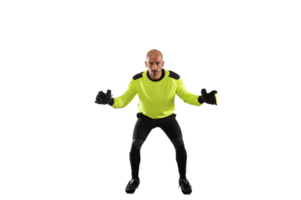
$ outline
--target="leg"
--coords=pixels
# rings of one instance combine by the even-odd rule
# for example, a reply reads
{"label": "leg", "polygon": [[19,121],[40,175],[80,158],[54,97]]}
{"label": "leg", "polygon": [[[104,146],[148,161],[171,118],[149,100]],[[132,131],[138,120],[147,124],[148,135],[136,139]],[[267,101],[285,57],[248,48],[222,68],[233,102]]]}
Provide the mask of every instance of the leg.
{"label": "leg", "polygon": [[187,158],[187,154],[182,137],[178,137],[171,140],[175,148],[176,152],[176,160],[178,165],[179,175],[180,173],[180,178],[186,179],[186,168]]}
{"label": "leg", "polygon": [[180,178],[182,178],[186,179],[186,169],[187,157],[187,153],[184,145],[184,141],[183,141],[181,129],[176,119],[175,120],[175,116],[169,116],[171,117],[167,117],[166,120],[162,121],[162,123],[160,127],[167,135],[170,140],[173,144],[176,151],[176,160],[178,165],[179,175],[180,173]]}
{"label": "leg", "polygon": [[144,142],[144,140],[140,140],[134,139],[133,140],[130,153],[130,160],[132,172],[132,178],[135,179],[139,179],[138,172],[139,174],[140,157],[140,149],[142,145]]}
{"label": "leg", "polygon": [[151,130],[155,127],[155,125],[151,120],[143,118],[138,118],[138,119],[134,128],[132,145],[131,146],[130,155],[129,155],[131,166],[132,174],[132,178],[134,179],[138,179],[139,177],[139,167],[141,158],[140,157],[140,150],[142,145],[146,139]]}

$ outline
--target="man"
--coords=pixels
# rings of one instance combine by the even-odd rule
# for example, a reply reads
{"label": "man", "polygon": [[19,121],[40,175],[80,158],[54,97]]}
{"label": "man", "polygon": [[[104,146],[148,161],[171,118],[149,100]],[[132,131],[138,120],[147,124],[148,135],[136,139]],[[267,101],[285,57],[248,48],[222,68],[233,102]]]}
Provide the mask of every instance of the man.
{"label": "man", "polygon": [[140,160],[140,150],[142,145],[153,128],[160,127],[166,134],[175,147],[176,155],[176,159],[180,176],[179,183],[183,194],[190,194],[192,191],[191,186],[186,177],[186,167],[187,155],[182,136],[180,127],[175,117],[174,111],[175,107],[174,102],[175,94],[177,94],[184,102],[192,105],[199,106],[205,103],[217,105],[217,100],[215,95],[218,91],[213,91],[207,94],[205,89],[201,90],[202,95],[195,95],[191,93],[186,89],[180,76],[176,73],[170,70],[162,69],[164,65],[163,56],[161,52],[155,49],[153,49],[147,53],[145,62],[146,70],[133,76],[132,79],[128,85],[128,89],[120,96],[116,98],[112,98],[111,94],[111,90],[107,90],[106,94],[101,91],[97,95],[95,103],[102,104],[108,104],[114,108],[122,108],[129,104],[136,95],[138,93],[139,98],[137,119],[133,134],[133,139],[129,156],[131,165],[132,174],[132,178],[128,183],[126,187],[126,192],[132,194],[140,184],[140,179],[138,175]]}

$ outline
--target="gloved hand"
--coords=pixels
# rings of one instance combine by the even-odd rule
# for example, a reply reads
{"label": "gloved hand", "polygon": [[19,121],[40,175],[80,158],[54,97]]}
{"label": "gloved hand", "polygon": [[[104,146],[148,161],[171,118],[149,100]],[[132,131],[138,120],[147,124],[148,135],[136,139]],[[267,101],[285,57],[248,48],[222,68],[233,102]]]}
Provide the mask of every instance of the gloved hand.
{"label": "gloved hand", "polygon": [[218,105],[217,104],[217,99],[215,94],[218,92],[214,90],[215,91],[212,91],[209,93],[206,92],[206,89],[202,89],[201,94],[202,92],[202,97],[205,103],[212,104]]}
{"label": "gloved hand", "polygon": [[106,95],[104,92],[100,91],[97,96],[96,99],[95,103],[100,104],[108,104],[110,102],[111,98],[113,95],[111,95],[111,90],[107,90],[107,91]]}

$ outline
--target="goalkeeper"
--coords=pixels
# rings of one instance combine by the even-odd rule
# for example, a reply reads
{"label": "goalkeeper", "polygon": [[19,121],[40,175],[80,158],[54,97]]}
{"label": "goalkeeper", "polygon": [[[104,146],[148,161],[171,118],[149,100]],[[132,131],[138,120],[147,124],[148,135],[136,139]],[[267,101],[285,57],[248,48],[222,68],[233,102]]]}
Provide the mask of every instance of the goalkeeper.
{"label": "goalkeeper", "polygon": [[174,99],[176,94],[186,103],[197,106],[200,106],[204,103],[217,105],[216,95],[217,91],[213,91],[209,93],[206,92],[206,89],[202,89],[201,95],[195,95],[189,92],[185,87],[182,78],[176,73],[170,70],[163,69],[164,63],[162,53],[154,48],[147,53],[145,62],[146,70],[133,76],[128,85],[128,89],[120,96],[112,99],[111,90],[107,90],[107,94],[101,91],[97,95],[95,103],[100,104],[107,104],[114,108],[122,108],[129,104],[138,92],[139,100],[137,118],[138,118],[133,131],[133,139],[129,155],[130,165],[131,163],[132,177],[125,189],[128,194],[133,194],[140,183],[139,173],[140,155],[140,150],[149,133],[153,128],[160,127],[166,134],[174,146],[176,153],[176,158],[179,174],[179,186],[184,194],[190,194],[192,191],[191,186],[186,176],[186,169],[187,153],[184,144],[181,129],[176,119]]}

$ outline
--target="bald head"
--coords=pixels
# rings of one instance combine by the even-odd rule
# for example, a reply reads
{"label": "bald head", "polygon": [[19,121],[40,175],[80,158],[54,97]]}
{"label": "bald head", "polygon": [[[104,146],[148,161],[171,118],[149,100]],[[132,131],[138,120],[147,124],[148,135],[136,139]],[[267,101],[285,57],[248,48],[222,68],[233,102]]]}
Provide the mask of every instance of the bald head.
{"label": "bald head", "polygon": [[163,60],[163,55],[160,51],[156,49],[153,49],[149,51],[146,55],[146,59],[151,58],[149,57],[157,56],[155,57],[160,56],[161,56],[161,60]]}
{"label": "bald head", "polygon": [[164,65],[163,57],[162,53],[159,50],[153,49],[146,54],[146,58],[145,65],[148,69],[148,74],[151,78],[152,79],[157,80],[161,77],[162,73],[162,68]]}

